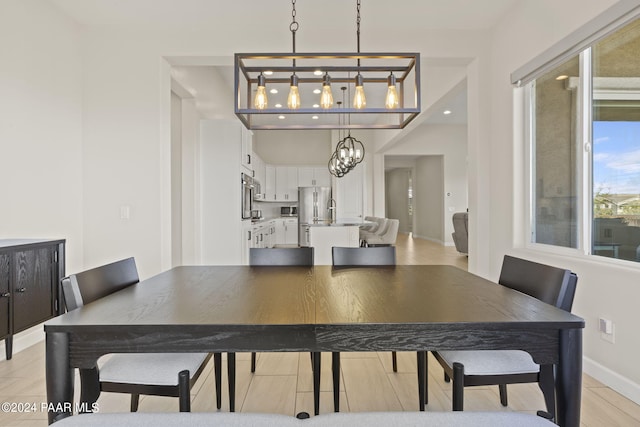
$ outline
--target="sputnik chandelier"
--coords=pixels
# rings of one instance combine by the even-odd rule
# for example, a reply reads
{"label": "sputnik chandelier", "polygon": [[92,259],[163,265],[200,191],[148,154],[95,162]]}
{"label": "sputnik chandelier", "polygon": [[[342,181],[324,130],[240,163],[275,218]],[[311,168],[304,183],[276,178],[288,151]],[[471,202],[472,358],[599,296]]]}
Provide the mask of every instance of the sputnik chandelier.
{"label": "sputnik chandelier", "polygon": [[[289,28],[292,35],[292,53],[236,53],[234,64],[235,113],[248,129],[399,129],[403,128],[420,113],[420,65],[419,53],[360,53],[360,16],[361,0],[357,0],[357,53],[296,53],[296,33],[299,28],[296,13],[296,0],[292,0],[292,20]],[[354,94],[351,104],[339,108],[334,104],[331,83],[337,83],[347,87]],[[347,113],[351,119],[336,126],[335,117]]]}
{"label": "sputnik chandelier", "polygon": [[[348,135],[339,140],[333,153],[329,160],[328,167],[330,173],[338,178],[341,178],[363,161],[365,153],[364,144],[352,136],[349,129]],[[344,103],[346,87],[341,87],[343,102],[338,101],[338,106]]]}

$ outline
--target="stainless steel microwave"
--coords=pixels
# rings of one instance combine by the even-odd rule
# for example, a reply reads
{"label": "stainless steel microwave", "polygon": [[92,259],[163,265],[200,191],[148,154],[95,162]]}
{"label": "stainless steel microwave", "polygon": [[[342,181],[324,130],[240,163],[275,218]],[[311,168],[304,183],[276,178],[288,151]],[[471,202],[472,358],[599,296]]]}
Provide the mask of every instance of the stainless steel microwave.
{"label": "stainless steel microwave", "polygon": [[285,217],[296,217],[298,214],[297,206],[282,206],[280,209],[280,216]]}

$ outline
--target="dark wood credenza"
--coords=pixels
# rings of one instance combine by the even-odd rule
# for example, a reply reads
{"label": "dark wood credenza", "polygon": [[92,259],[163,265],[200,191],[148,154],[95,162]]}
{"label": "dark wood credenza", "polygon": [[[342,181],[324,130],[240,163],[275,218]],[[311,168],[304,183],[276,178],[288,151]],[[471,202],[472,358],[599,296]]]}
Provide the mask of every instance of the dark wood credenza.
{"label": "dark wood credenza", "polygon": [[13,335],[45,321],[61,313],[60,294],[59,290],[60,280],[65,275],[65,240],[25,239],[0,239],[0,339],[5,339],[6,360],[12,359]]}

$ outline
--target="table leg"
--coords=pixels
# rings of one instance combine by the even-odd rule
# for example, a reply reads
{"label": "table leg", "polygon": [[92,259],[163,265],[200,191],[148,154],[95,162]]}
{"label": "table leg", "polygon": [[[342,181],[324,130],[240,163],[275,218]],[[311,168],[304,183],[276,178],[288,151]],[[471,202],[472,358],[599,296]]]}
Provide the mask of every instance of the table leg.
{"label": "table leg", "polygon": [[58,332],[54,333],[48,332],[46,335],[46,377],[48,422],[49,424],[71,415],[74,390],[74,383],[73,370],[70,366],[69,359],[69,341],[67,333]]}
{"label": "table leg", "polygon": [[427,354],[426,351],[417,351],[417,370],[418,380],[419,402],[419,411],[425,411],[426,394],[427,390],[426,389],[426,358]]}
{"label": "table leg", "polygon": [[236,354],[229,352],[227,355],[228,381],[228,386],[230,399],[229,403],[230,407],[230,412],[235,412],[235,392],[236,386],[235,382],[236,362]]}
{"label": "table leg", "polygon": [[334,412],[339,412],[340,392],[340,352],[332,352],[332,362],[333,384],[334,408]]}
{"label": "table leg", "polygon": [[582,329],[567,329],[560,331],[560,360],[557,366],[556,385],[557,409],[557,422],[559,426],[566,427],[580,427],[582,367]]}
{"label": "table leg", "polygon": [[319,415],[319,391],[320,387],[321,365],[321,352],[313,352],[313,386],[314,394],[314,415]]}

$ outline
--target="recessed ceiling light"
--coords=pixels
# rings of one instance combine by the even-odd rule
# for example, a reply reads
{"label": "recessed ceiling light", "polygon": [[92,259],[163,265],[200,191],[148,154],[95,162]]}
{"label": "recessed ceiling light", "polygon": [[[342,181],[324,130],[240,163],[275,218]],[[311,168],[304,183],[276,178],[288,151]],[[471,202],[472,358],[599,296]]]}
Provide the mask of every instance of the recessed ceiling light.
{"label": "recessed ceiling light", "polygon": [[280,103],[274,105],[276,106],[274,107],[278,108],[282,108],[282,104],[278,104]]}
{"label": "recessed ceiling light", "polygon": [[314,89],[313,93],[316,94],[320,94],[321,92],[321,90],[319,89]]}
{"label": "recessed ceiling light", "polygon": [[273,73],[273,71],[264,71],[263,74],[266,75],[272,75]]}
{"label": "recessed ceiling light", "polygon": [[560,75],[556,77],[556,80],[560,80],[559,81],[567,79],[570,76],[564,75]]}
{"label": "recessed ceiling light", "polygon": [[312,119],[316,120],[320,117],[316,115],[315,115],[311,117],[313,118]]}
{"label": "recessed ceiling light", "polygon": [[273,87],[270,91],[271,94],[277,94],[278,92],[278,90],[274,88]]}
{"label": "recessed ceiling light", "polygon": [[285,116],[283,115],[279,115],[278,118],[282,120],[283,119],[285,119]]}
{"label": "recessed ceiling light", "polygon": [[450,110],[447,110],[443,111],[444,116],[445,115],[448,115],[452,113]]}
{"label": "recessed ceiling light", "polygon": [[319,104],[313,104],[313,108],[319,108],[320,107]]}
{"label": "recessed ceiling light", "polygon": [[323,72],[320,70],[316,70],[315,72],[314,70],[314,75],[319,76],[319,75],[323,75]]}

